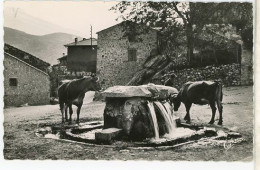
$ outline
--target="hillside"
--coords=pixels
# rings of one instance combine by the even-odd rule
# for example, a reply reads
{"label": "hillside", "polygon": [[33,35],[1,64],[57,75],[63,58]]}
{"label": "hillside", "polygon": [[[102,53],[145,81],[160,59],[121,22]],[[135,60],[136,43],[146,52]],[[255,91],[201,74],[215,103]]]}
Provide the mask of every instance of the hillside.
{"label": "hillside", "polygon": [[67,49],[64,46],[65,44],[73,42],[76,36],[74,35],[69,34],[65,33],[55,33],[43,35],[41,36],[28,34],[24,32],[14,29],[6,27],[4,27],[4,42],[22,50],[36,56],[37,57],[53,65],[57,63],[57,59],[61,57],[62,57],[62,53],[67,53]]}

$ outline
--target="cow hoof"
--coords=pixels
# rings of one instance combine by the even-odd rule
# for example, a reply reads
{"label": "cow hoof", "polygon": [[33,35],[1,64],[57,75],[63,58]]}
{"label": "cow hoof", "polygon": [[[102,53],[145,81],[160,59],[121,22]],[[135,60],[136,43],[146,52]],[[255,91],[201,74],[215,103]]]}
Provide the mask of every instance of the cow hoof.
{"label": "cow hoof", "polygon": [[192,122],[190,120],[186,120],[186,123],[190,124]]}
{"label": "cow hoof", "polygon": [[211,121],[207,124],[214,124],[214,121]]}
{"label": "cow hoof", "polygon": [[218,125],[222,125],[222,122],[218,122]]}

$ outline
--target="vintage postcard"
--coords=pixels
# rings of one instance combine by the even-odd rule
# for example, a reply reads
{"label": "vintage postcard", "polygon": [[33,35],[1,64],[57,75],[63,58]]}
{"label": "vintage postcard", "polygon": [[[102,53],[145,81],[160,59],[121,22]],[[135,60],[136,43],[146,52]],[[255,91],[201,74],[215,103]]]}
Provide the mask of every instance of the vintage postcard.
{"label": "vintage postcard", "polygon": [[[207,167],[199,165],[192,167],[197,163],[211,163],[220,170],[227,166],[238,169],[253,169],[256,158],[256,147],[254,127],[257,127],[255,96],[257,62],[256,57],[256,1],[249,1],[96,1],[3,1],[3,41],[2,45],[3,71],[3,156],[4,161],[15,160],[46,160],[123,161],[130,166],[137,161],[147,161],[150,169],[166,160],[168,168],[185,161],[187,168],[200,169]],[[231,165],[223,165],[219,162],[224,162]]]}

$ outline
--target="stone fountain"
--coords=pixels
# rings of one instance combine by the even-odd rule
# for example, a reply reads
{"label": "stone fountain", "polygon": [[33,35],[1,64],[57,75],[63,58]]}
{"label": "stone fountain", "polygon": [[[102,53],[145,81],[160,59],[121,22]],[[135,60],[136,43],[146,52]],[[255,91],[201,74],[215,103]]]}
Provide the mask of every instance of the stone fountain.
{"label": "stone fountain", "polygon": [[[133,86],[117,86],[111,87],[104,91],[103,95],[106,99],[106,106],[104,112],[104,129],[117,128],[120,132],[122,137],[128,138],[132,140],[143,140],[147,138],[153,138],[157,139],[163,135],[172,133],[179,119],[173,115],[169,98],[171,95],[175,95],[179,92],[175,88],[161,85],[147,84],[149,85]],[[96,136],[98,141],[101,133],[103,132],[98,132]],[[100,139],[102,140],[102,136]]]}
{"label": "stone fountain", "polygon": [[124,147],[151,147],[173,147],[188,143],[203,140],[213,141],[222,144],[230,139],[233,142],[241,142],[243,139],[239,133],[233,131],[223,127],[215,127],[204,125],[200,125],[188,124],[181,122],[179,118],[175,116],[169,98],[174,96],[179,92],[175,88],[166,86],[151,84],[146,85],[136,86],[118,86],[110,87],[101,94],[105,97],[106,104],[103,115],[103,121],[94,121],[81,123],[80,125],[54,125],[51,127],[48,126],[37,130],[36,135],[40,137],[50,138],[62,140],[69,140],[97,145],[104,144],[109,144],[116,147],[124,145]]}

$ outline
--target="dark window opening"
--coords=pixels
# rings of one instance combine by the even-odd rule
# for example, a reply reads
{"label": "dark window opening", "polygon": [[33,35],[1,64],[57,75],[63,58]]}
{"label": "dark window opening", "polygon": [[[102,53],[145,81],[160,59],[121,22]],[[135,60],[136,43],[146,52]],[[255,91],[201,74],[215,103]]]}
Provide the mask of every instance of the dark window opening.
{"label": "dark window opening", "polygon": [[128,61],[136,61],[137,59],[137,55],[136,57],[137,50],[135,49],[128,49]]}
{"label": "dark window opening", "polygon": [[9,85],[12,86],[17,86],[18,83],[17,78],[10,78],[9,81]]}

